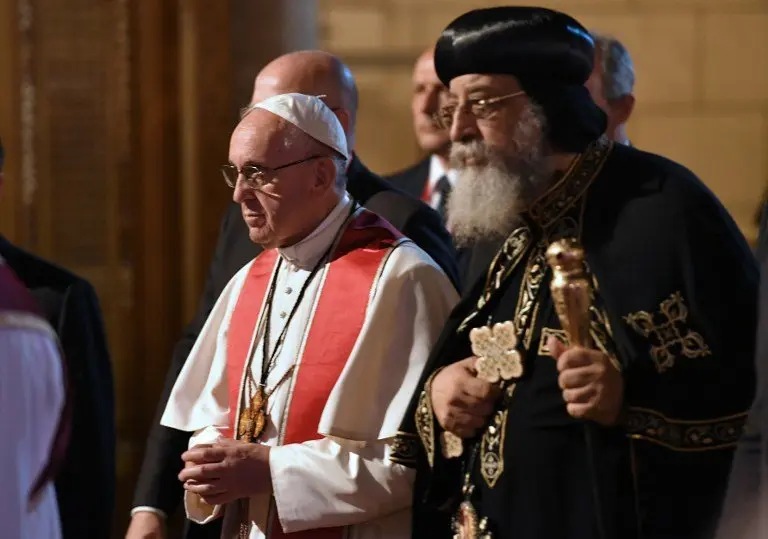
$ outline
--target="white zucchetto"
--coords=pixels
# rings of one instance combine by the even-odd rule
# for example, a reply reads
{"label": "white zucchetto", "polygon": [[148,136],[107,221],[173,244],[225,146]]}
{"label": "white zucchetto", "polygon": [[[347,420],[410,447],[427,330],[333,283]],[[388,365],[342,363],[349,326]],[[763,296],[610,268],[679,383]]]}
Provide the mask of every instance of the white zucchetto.
{"label": "white zucchetto", "polygon": [[260,108],[268,111],[286,120],[319,142],[335,150],[349,161],[350,157],[346,141],[346,135],[340,121],[327,105],[318,97],[297,93],[290,93],[270,97],[254,105],[250,108]]}

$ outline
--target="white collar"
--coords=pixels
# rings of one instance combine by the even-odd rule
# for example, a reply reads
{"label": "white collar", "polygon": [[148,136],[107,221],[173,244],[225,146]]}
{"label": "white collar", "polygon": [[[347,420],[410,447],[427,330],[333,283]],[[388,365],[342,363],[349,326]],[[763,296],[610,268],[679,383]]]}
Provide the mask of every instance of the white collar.
{"label": "white collar", "polygon": [[287,247],[277,249],[284,260],[294,266],[309,269],[315,265],[331,245],[349,215],[353,201],[345,191],[340,201],[324,220],[306,237],[297,243]]}
{"label": "white collar", "polygon": [[437,183],[441,177],[445,175],[448,179],[452,187],[455,187],[458,180],[458,172],[454,169],[450,169],[446,170],[439,157],[433,154],[430,158],[430,165],[428,179],[428,187],[430,194],[435,188]]}

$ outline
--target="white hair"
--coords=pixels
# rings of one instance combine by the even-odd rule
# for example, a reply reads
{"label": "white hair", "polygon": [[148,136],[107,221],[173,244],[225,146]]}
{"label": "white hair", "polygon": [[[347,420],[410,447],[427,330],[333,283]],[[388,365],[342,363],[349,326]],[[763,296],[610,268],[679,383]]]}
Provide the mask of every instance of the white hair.
{"label": "white hair", "polygon": [[600,68],[603,84],[605,99],[611,100],[632,94],[635,81],[635,74],[633,61],[627,48],[617,39],[612,36],[591,32],[596,48],[599,53],[601,63]]}
{"label": "white hair", "polygon": [[342,156],[337,154],[330,156],[335,166],[336,174],[335,185],[338,191],[343,193],[346,189],[347,183],[347,170],[348,160]]}
{"label": "white hair", "polygon": [[[479,240],[493,240],[506,238],[519,224],[522,211],[552,183],[553,172],[547,158],[549,152],[545,135],[546,121],[542,108],[530,102],[522,112],[513,136],[514,152],[505,151],[491,147],[479,140],[453,143],[451,149],[451,166],[459,170],[459,179],[449,198],[447,206],[448,226],[458,246],[468,246]],[[470,156],[475,164],[470,166],[464,165]]]}

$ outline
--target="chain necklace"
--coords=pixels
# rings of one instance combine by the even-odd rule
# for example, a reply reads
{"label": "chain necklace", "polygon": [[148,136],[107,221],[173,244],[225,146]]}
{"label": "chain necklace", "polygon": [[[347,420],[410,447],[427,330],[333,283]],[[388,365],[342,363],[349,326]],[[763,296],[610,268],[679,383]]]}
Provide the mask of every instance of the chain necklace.
{"label": "chain necklace", "polygon": [[[327,249],[302,285],[297,298],[276,341],[273,349],[270,354],[269,344],[272,309],[280,270],[282,263],[282,257],[278,259],[275,275],[268,292],[265,309],[257,333],[262,339],[262,360],[259,384],[253,389],[250,399],[246,396],[246,390],[253,382],[251,367],[257,346],[253,346],[247,361],[241,389],[242,406],[249,403],[240,413],[237,429],[237,439],[253,443],[262,435],[266,422],[267,403],[269,398],[294,372],[297,358],[287,371],[269,391],[265,391],[267,379],[274,366],[287,334],[287,330],[302,301],[309,286],[319,271],[330,258],[348,224],[358,207],[353,201],[350,212]],[[238,539],[245,539],[249,537],[252,524],[249,515],[249,499],[238,499],[238,512],[239,516]]]}
{"label": "chain necklace", "polygon": [[[237,439],[254,443],[261,435],[266,425],[266,413],[268,399],[292,374],[295,369],[295,361],[276,384],[268,392],[266,388],[267,380],[274,367],[285,340],[291,322],[297,312],[312,281],[329,258],[346,226],[342,225],[328,248],[318,261],[302,285],[297,298],[275,343],[274,348],[270,351],[271,318],[278,278],[282,264],[282,257],[278,259],[275,275],[268,292],[265,309],[258,332],[262,339],[262,358],[260,378],[255,388],[251,369],[257,346],[253,346],[249,355],[241,391],[243,408],[239,417],[237,432]],[[357,205],[353,204],[348,218],[354,214]],[[250,399],[246,394],[251,393]]]}

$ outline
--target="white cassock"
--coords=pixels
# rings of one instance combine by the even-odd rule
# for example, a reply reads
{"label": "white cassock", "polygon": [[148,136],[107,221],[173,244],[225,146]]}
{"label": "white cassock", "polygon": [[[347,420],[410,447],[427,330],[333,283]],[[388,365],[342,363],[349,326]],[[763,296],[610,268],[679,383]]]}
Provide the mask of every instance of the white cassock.
{"label": "white cassock", "polygon": [[[347,538],[400,539],[410,537],[410,512],[414,471],[388,461],[393,441],[431,349],[459,295],[437,264],[410,240],[395,247],[384,261],[356,343],[326,403],[317,431],[323,438],[298,444],[281,445],[282,428],[296,372],[269,397],[266,427],[260,442],[273,447],[270,458],[273,493],[250,498],[251,539],[266,537],[274,510],[285,533],[329,527],[347,527]],[[217,439],[229,423],[229,402],[226,369],[227,328],[251,263],[232,278],[216,303],[172,391],[161,422],[164,426],[194,432],[189,447]],[[313,233],[296,245],[278,251],[283,261],[277,275],[270,334],[271,351],[308,275],[333,242],[350,213],[352,202],[347,195]],[[265,387],[273,388],[301,354],[301,349],[323,282],[321,271],[310,284],[289,328]],[[197,494],[185,492],[185,503],[188,519],[204,524],[219,516],[222,508],[204,505]],[[255,331],[252,345],[257,347],[251,369],[257,381],[261,372],[261,336]],[[344,309],[344,297],[340,297],[339,308]]]}
{"label": "white cassock", "polygon": [[0,539],[59,539],[62,535],[54,485],[50,481],[31,503],[30,496],[32,488],[48,462],[64,402],[65,393],[62,362],[53,330],[43,321],[30,315],[0,312],[0,421],[2,436],[0,440]]}

